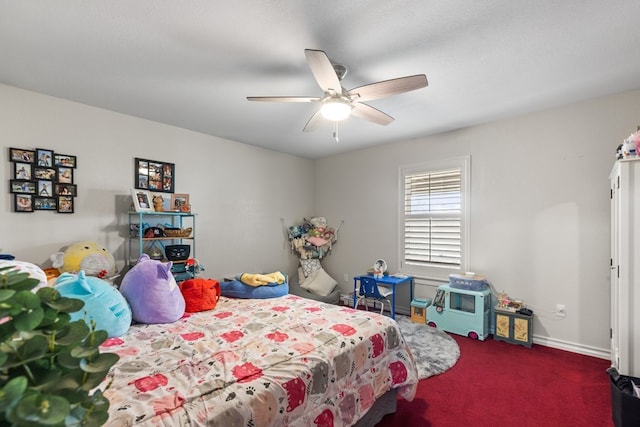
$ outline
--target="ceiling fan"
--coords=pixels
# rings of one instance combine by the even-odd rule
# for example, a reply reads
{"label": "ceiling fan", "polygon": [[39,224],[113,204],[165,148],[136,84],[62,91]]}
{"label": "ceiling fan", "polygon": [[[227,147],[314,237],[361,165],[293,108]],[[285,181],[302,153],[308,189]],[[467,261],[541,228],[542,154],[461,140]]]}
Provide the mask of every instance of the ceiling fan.
{"label": "ceiling fan", "polygon": [[363,102],[382,98],[422,88],[428,86],[426,75],[422,74],[403,77],[373,83],[346,90],[341,83],[348,71],[347,67],[337,64],[332,64],[325,52],[321,50],[305,49],[305,55],[316,81],[325,94],[319,97],[295,96],[246,97],[250,101],[275,102],[315,102],[321,104],[320,108],[314,113],[303,128],[304,132],[311,131],[322,117],[334,122],[334,137],[338,142],[337,129],[337,123],[352,115],[382,125],[387,125],[394,121],[393,117]]}

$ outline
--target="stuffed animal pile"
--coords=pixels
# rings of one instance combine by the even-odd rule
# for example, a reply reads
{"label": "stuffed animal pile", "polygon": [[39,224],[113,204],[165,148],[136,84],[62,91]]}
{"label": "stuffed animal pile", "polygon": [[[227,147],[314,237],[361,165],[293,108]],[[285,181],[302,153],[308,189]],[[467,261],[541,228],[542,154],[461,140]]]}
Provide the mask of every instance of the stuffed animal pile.
{"label": "stuffed animal pile", "polygon": [[332,244],[336,242],[338,230],[328,227],[325,217],[315,217],[308,220],[306,218],[303,223],[299,225],[289,227],[288,231],[291,249],[298,254],[300,259],[322,258],[332,249]]}

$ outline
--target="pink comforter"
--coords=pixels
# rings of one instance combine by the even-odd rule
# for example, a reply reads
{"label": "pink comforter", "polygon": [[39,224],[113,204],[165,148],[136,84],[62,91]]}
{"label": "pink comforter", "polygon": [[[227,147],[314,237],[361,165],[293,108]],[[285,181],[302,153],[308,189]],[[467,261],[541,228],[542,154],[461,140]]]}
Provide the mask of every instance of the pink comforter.
{"label": "pink comforter", "polygon": [[394,387],[407,400],[413,399],[418,378],[412,356],[394,320],[376,314],[322,303],[290,295],[279,298],[258,300],[221,298],[214,310],[187,315],[173,324],[135,325],[122,337],[109,339],[101,349],[119,354],[121,359],[112,369],[104,385],[113,381],[105,392],[111,403],[108,426],[167,426],[200,425],[232,427],[237,426],[350,426],[366,413],[377,398]]}

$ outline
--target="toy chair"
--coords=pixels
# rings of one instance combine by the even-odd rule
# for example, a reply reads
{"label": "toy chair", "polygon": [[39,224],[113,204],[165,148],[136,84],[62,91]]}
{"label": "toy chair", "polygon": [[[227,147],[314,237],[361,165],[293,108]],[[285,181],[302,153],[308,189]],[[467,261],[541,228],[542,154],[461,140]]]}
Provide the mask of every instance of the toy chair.
{"label": "toy chair", "polygon": [[370,299],[374,300],[374,308],[376,301],[380,302],[381,306],[380,314],[383,314],[384,308],[384,301],[388,301],[391,310],[391,303],[388,298],[393,292],[391,289],[384,287],[379,287],[376,280],[371,277],[360,277],[360,283],[359,296],[354,306],[356,310],[361,300],[364,301],[365,308],[368,312],[367,300]]}

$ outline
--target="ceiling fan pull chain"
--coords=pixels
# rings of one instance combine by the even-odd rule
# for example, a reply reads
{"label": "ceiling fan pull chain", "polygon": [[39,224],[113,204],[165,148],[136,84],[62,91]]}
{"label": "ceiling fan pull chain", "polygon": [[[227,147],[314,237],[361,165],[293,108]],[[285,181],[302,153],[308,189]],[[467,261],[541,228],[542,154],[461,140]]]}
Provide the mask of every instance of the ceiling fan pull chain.
{"label": "ceiling fan pull chain", "polygon": [[334,127],[333,136],[336,143],[339,143],[338,128],[338,121],[334,121]]}

